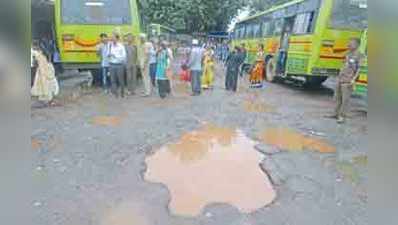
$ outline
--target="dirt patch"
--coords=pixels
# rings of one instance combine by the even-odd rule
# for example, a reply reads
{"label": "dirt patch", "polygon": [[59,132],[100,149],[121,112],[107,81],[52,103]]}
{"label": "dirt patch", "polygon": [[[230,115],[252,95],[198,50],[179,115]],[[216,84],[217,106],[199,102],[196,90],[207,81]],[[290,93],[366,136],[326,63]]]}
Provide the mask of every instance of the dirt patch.
{"label": "dirt patch", "polygon": [[100,126],[109,126],[116,127],[120,125],[122,121],[123,117],[121,116],[99,116],[92,118],[91,123]]}
{"label": "dirt patch", "polygon": [[33,150],[37,150],[41,148],[42,144],[39,140],[32,138],[31,139],[31,149]]}

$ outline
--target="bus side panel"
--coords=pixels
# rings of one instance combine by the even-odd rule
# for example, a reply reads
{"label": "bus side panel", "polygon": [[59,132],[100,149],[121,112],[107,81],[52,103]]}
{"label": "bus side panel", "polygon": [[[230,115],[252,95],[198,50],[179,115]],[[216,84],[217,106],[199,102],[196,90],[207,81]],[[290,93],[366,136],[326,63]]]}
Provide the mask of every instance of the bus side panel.
{"label": "bus side panel", "polygon": [[318,59],[314,63],[312,71],[315,74],[321,73],[323,75],[338,75],[338,71],[340,70],[343,65],[343,62],[348,51],[348,44],[351,38],[360,38],[360,31],[337,30],[333,29],[326,29],[321,39],[320,53]]}
{"label": "bus side panel", "polygon": [[254,65],[256,61],[258,49],[258,45],[262,43],[262,40],[257,38],[258,39],[246,39],[245,44],[246,42],[246,46],[248,53],[248,63],[252,65]]}
{"label": "bus side panel", "polygon": [[59,49],[62,63],[69,64],[99,64],[99,58],[96,54],[96,47],[100,42],[99,34],[106,33],[109,37],[115,29],[119,29],[123,36],[124,35],[131,32],[133,35],[138,36],[140,32],[140,26],[136,2],[135,0],[131,0],[133,24],[131,25],[64,25],[61,21],[61,2],[57,0],[55,6],[57,42]]}
{"label": "bus side panel", "polygon": [[367,50],[368,46],[367,45],[368,43],[367,38],[368,40],[367,30],[365,30],[362,35],[361,42],[360,50],[363,55],[364,53],[365,58],[360,68],[359,78],[356,82],[355,87],[355,93],[362,96],[367,97],[368,91],[368,65]]}
{"label": "bus side panel", "polygon": [[368,63],[366,58],[363,64],[360,68],[360,71],[358,80],[356,81],[355,88],[355,93],[362,96],[367,97],[368,91]]}
{"label": "bus side panel", "polygon": [[312,54],[313,46],[313,35],[311,34],[309,35],[295,35],[291,36],[289,43],[289,47],[287,65],[287,73],[289,74],[304,75],[308,74],[308,69],[310,62]]}
{"label": "bus side panel", "polygon": [[280,46],[280,37],[266,37],[264,41],[265,51],[265,55],[269,55],[274,56],[276,55]]}
{"label": "bus side panel", "polygon": [[[71,26],[63,26],[59,29],[60,33],[59,37],[60,43],[59,45],[61,53],[61,58],[63,63],[98,63],[99,59],[96,54],[96,47],[100,42],[99,34],[106,33],[110,37],[115,28],[116,27],[110,26],[103,26],[73,25]],[[133,33],[133,35],[138,35],[139,31],[133,31],[131,26],[124,26],[119,28],[122,34]]]}

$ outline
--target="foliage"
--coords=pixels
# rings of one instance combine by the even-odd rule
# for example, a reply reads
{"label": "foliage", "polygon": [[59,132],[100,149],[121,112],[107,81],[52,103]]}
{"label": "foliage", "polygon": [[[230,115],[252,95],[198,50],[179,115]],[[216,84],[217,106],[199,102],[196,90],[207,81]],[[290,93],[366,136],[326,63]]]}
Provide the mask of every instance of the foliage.
{"label": "foliage", "polygon": [[143,10],[145,18],[152,23],[158,23],[171,26],[177,29],[177,30],[189,33],[196,32],[203,32],[225,30],[233,17],[235,17],[240,9],[247,5],[248,0],[222,0],[224,1],[216,0],[141,0],[141,2],[145,2]]}
{"label": "foliage", "polygon": [[285,3],[290,1],[292,0],[250,0],[250,3],[249,3],[252,13],[260,12],[265,10],[275,5],[277,5]]}
{"label": "foliage", "polygon": [[249,7],[253,13],[264,10],[275,4],[280,4],[291,0],[139,0],[143,8],[143,15],[149,23],[157,23],[170,26],[178,30],[178,31],[187,33],[217,31],[226,30],[229,24],[234,17],[238,15],[239,11]]}

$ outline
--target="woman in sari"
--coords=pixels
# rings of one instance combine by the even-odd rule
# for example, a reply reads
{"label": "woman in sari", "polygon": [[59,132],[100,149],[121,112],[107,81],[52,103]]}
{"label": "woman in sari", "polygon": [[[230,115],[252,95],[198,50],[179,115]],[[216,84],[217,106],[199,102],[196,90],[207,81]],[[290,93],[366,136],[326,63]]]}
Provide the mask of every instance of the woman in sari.
{"label": "woman in sari", "polygon": [[165,43],[163,41],[160,45],[160,49],[158,50],[157,57],[157,62],[156,77],[159,94],[162,99],[164,98],[171,93],[170,81],[168,76],[167,71],[169,68],[170,59],[169,58],[169,52]]}
{"label": "woman in sari", "polygon": [[203,89],[207,89],[212,88],[214,80],[214,52],[212,48],[210,47],[209,46],[206,52],[205,51],[204,60],[204,66],[202,78],[202,87]]}
{"label": "woman in sari", "polygon": [[249,77],[250,83],[250,87],[253,88],[261,88],[263,84],[264,76],[264,45],[262,44],[260,44],[258,48],[258,52],[256,58],[256,63],[250,74],[250,79]]}
{"label": "woman in sari", "polygon": [[56,105],[54,104],[53,99],[59,92],[59,85],[57,80],[55,76],[55,71],[53,65],[49,62],[47,58],[44,54],[42,50],[37,50],[34,55],[37,62],[37,68],[32,89],[31,90],[31,95],[38,98],[38,100],[50,106]]}

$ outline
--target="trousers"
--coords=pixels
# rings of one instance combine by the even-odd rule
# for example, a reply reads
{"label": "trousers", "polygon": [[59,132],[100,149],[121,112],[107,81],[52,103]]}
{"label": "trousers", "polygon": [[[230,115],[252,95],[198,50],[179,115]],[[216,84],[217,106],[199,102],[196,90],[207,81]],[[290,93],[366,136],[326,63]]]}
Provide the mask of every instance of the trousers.
{"label": "trousers", "polygon": [[336,100],[336,104],[335,115],[339,117],[346,117],[349,107],[351,97],[353,90],[353,85],[352,85],[348,83],[338,83],[337,86],[335,96]]}
{"label": "trousers", "polygon": [[118,98],[120,93],[121,97],[124,97],[125,88],[124,75],[125,66],[122,64],[111,64],[110,68],[111,84],[111,90],[113,94]]}

